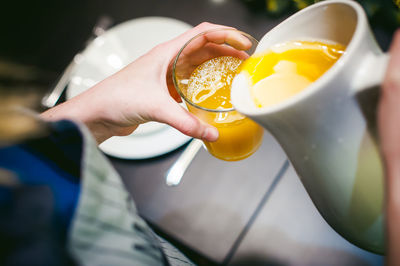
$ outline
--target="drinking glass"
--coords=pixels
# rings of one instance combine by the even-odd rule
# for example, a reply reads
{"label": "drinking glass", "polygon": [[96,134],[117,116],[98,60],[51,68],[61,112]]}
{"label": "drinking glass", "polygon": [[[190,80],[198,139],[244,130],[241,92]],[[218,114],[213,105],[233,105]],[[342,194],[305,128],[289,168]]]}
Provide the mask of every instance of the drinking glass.
{"label": "drinking glass", "polygon": [[181,49],[175,59],[172,72],[174,85],[185,103],[189,111],[201,120],[217,128],[219,132],[219,137],[217,141],[213,142],[203,141],[206,148],[210,154],[220,159],[228,161],[234,161],[244,159],[251,155],[258,149],[262,142],[263,134],[263,129],[255,122],[236,111],[234,108],[224,109],[211,109],[200,106],[192,101],[188,92],[188,85],[191,74],[201,64],[208,60],[222,56],[232,56],[243,60],[250,56],[255,50],[258,43],[252,36],[238,30],[229,28],[222,28],[201,33],[189,40]]}

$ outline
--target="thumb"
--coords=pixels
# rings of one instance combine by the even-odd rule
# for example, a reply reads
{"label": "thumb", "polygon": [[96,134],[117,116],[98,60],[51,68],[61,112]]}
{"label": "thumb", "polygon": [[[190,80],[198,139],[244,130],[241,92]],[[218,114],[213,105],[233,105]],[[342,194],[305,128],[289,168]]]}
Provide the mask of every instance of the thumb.
{"label": "thumb", "polygon": [[177,103],[171,99],[168,103],[165,103],[161,112],[157,112],[156,117],[153,118],[160,122],[166,123],[175,128],[184,134],[193,137],[212,142],[218,140],[219,133],[216,128],[201,121],[196,117],[190,113]]}

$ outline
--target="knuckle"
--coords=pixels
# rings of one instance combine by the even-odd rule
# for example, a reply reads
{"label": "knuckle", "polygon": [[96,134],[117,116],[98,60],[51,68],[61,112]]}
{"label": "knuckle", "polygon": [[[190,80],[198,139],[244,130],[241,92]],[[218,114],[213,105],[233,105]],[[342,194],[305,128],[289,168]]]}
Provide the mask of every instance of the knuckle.
{"label": "knuckle", "polygon": [[397,73],[388,73],[385,80],[383,84],[383,92],[386,94],[400,94],[400,78]]}
{"label": "knuckle", "polygon": [[195,137],[199,137],[199,123],[196,119],[190,118],[192,119],[187,119],[180,121],[179,125],[181,132],[187,135],[190,135]]}
{"label": "knuckle", "polygon": [[165,113],[165,111],[162,104],[156,103],[150,106],[148,110],[150,116],[155,118],[157,120],[162,120],[162,118]]}
{"label": "knuckle", "polygon": [[212,27],[213,25],[212,23],[208,22],[203,22],[196,27],[202,30],[208,29]]}
{"label": "knuckle", "polygon": [[168,42],[166,42],[158,44],[151,49],[150,52],[154,54],[160,56],[158,55],[163,55],[165,52],[168,45]]}

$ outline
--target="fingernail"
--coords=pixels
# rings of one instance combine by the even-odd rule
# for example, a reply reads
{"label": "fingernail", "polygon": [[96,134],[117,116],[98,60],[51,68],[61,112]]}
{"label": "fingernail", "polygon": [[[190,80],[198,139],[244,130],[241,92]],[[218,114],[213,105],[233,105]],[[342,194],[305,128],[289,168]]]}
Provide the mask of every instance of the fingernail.
{"label": "fingernail", "polygon": [[207,127],[204,133],[203,138],[205,140],[210,141],[212,142],[217,140],[219,136],[219,133],[217,129],[213,127]]}

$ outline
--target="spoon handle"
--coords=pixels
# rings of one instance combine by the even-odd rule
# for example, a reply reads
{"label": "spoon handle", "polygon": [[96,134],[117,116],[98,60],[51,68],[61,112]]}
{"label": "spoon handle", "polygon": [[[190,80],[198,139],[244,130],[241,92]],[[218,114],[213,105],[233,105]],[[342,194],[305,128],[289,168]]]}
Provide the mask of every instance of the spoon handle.
{"label": "spoon handle", "polygon": [[193,139],[188,145],[180,156],[168,171],[166,175],[166,184],[169,186],[178,186],[186,170],[202,146],[202,141],[197,139]]}

